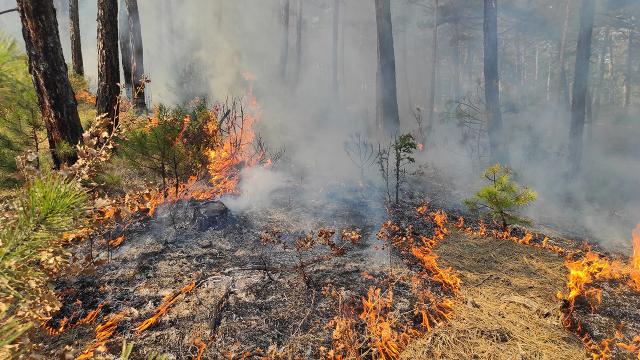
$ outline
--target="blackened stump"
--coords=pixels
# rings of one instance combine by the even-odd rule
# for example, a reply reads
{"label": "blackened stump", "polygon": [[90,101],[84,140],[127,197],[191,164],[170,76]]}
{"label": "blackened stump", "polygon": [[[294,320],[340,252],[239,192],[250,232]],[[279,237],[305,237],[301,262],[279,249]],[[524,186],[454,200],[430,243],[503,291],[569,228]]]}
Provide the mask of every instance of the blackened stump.
{"label": "blackened stump", "polygon": [[193,220],[199,230],[203,231],[214,228],[219,228],[226,223],[229,217],[230,213],[229,209],[220,201],[209,201],[196,205],[194,209]]}

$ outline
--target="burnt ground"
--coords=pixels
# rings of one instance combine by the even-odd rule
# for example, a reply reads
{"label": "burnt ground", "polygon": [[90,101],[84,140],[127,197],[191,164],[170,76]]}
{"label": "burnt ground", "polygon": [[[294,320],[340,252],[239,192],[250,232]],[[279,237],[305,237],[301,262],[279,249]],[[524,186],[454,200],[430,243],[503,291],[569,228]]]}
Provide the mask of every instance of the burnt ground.
{"label": "burnt ground", "polygon": [[[76,355],[95,341],[95,326],[117,312],[125,314],[100,356],[117,358],[123,339],[135,344],[131,359],[145,358],[151,353],[166,353],[177,359],[191,359],[196,356],[198,339],[206,344],[202,359],[238,358],[244,354],[255,358],[276,353],[303,358],[318,358],[323,348],[331,348],[333,327],[327,325],[338,312],[336,300],[322,293],[328,286],[337,289],[345,301],[357,307],[368,288],[388,282],[389,256],[375,236],[387,214],[378,205],[377,194],[361,189],[341,189],[335,193],[349,194],[326,201],[325,196],[298,202],[290,190],[281,194],[270,208],[250,210],[221,217],[204,226],[193,218],[193,203],[184,202],[161,208],[156,218],[143,220],[129,228],[125,242],[119,248],[108,251],[104,241],[96,240],[92,251],[98,265],[81,274],[60,278],[55,285],[65,304],[60,314],[48,324],[56,328],[61,318],[80,319],[100,304],[104,304],[95,322],[70,329],[57,336],[40,336],[42,358]],[[453,267],[462,279],[462,294],[456,301],[453,321],[409,345],[403,356],[407,358],[550,359],[575,359],[588,357],[581,341],[560,325],[561,301],[554,297],[557,291],[563,289],[567,271],[560,256],[551,252],[492,238],[478,238],[455,231],[436,250],[444,264]],[[611,337],[617,324],[624,321],[626,335],[638,334],[638,295],[617,289],[620,285],[604,284],[604,304],[595,314],[583,307],[575,311],[597,340]],[[339,255],[320,243],[302,252],[295,251],[295,239],[329,228],[337,232],[332,239],[341,250]],[[154,325],[139,334],[133,329],[153,314],[166,296],[174,293],[192,282],[197,286],[190,292],[181,296]],[[401,222],[412,222],[417,204],[427,195],[413,195],[396,214]],[[363,239],[357,245],[340,239],[341,231],[359,229]],[[81,257],[89,253],[89,246],[85,243],[74,251]],[[558,238],[556,244],[577,248],[578,243]],[[394,301],[401,303],[411,301],[399,291]],[[395,255],[394,266],[404,263]],[[452,220],[458,215],[454,209],[450,213]],[[621,359],[629,354],[615,353]],[[440,199],[431,197],[436,205]]]}
{"label": "burnt ground", "polygon": [[[373,243],[381,220],[370,210],[368,201],[361,197],[354,200],[336,202],[332,204],[307,202],[304,207],[293,205],[287,197],[270,209],[263,209],[224,216],[206,230],[191,218],[193,210],[190,204],[181,203],[162,208],[156,217],[137,224],[122,245],[108,253],[104,244],[94,244],[95,262],[105,262],[87,274],[60,279],[56,285],[66,305],[50,325],[57,328],[61,318],[79,319],[104,302],[101,317],[124,311],[126,315],[108,346],[111,354],[118,354],[122,338],[134,343],[134,359],[153,353],[169,353],[180,359],[190,359],[196,355],[195,338],[208,344],[202,358],[220,358],[249,353],[263,355],[270,350],[312,358],[317,356],[320,346],[331,346],[331,330],[326,326],[336,313],[334,301],[321,294],[325,286],[332,285],[343,292],[346,298],[355,303],[379,277],[383,278],[388,265],[386,256]],[[42,338],[44,356],[58,356],[67,345],[75,355],[87,346],[95,336],[94,326],[82,326],[53,337]],[[181,298],[156,325],[137,335],[132,329],[153,314],[165,297],[192,282],[196,283],[195,289]],[[335,230],[334,243],[345,251],[343,255],[334,254],[328,246],[317,245],[299,255],[294,251],[296,239],[324,228]],[[341,230],[358,230],[363,240],[356,245],[340,239]],[[90,250],[86,245],[77,251],[86,253]],[[365,272],[373,276],[370,280],[362,277]],[[300,268],[300,260],[307,264]]]}

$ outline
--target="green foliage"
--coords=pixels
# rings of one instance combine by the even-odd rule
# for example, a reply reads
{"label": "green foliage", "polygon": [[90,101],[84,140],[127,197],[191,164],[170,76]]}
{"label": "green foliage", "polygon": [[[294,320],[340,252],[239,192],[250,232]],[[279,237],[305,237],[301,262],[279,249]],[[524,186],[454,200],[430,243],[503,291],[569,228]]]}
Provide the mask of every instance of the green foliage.
{"label": "green foliage", "polygon": [[395,204],[399,203],[400,189],[406,178],[407,170],[407,166],[414,163],[413,153],[417,148],[417,144],[412,134],[405,134],[395,138],[395,141],[386,148],[379,147],[377,161],[380,173],[386,185],[387,199],[391,203],[391,190],[392,182],[391,178],[393,175],[395,195]]}
{"label": "green foliage", "polygon": [[7,187],[19,184],[15,175],[17,168],[16,157],[27,150],[38,153],[41,143],[45,137],[43,133],[44,129],[39,110],[36,96],[28,69],[26,56],[19,51],[15,41],[0,33],[0,187]]}
{"label": "green foliage", "polygon": [[65,232],[71,230],[84,213],[87,196],[77,183],[66,180],[56,175],[48,175],[29,181],[25,194],[21,197],[17,214],[12,222],[0,226],[0,356],[6,349],[6,345],[11,344],[30,327],[32,318],[45,316],[56,308],[57,301],[47,286],[48,273],[55,270],[62,261],[62,249],[56,240]]}
{"label": "green foliage", "polygon": [[465,200],[465,204],[472,210],[490,213],[493,219],[500,222],[505,231],[509,225],[518,224],[529,224],[530,220],[517,215],[517,210],[534,202],[537,198],[536,192],[526,187],[523,187],[511,180],[511,173],[509,169],[505,168],[497,164],[486,169],[483,175],[489,184],[483,187],[477,192],[473,198]]}
{"label": "green foliage", "polygon": [[412,134],[405,134],[398,137],[393,145],[393,147],[398,163],[404,162],[413,163],[416,161],[412,156],[413,152],[417,149],[417,144]]}
{"label": "green foliage", "polygon": [[[121,352],[119,359],[122,360],[129,360],[134,347],[134,343],[129,343],[128,344],[126,340],[123,340]],[[159,354],[155,352],[151,352],[147,357],[146,359],[149,360],[165,360],[169,359],[169,355],[165,354]]]}
{"label": "green foliage", "polygon": [[127,341],[125,340],[123,340],[121,353],[120,358],[122,360],[129,360],[131,353],[133,349],[133,343],[127,343]]}
{"label": "green foliage", "polygon": [[181,107],[171,108],[160,106],[155,117],[156,123],[134,129],[127,133],[126,139],[120,142],[120,157],[130,164],[140,175],[144,177],[151,173],[155,179],[159,177],[166,192],[171,185],[177,192],[179,185],[190,177],[196,175],[194,172],[206,168],[206,156],[205,149],[210,148],[212,142],[216,140],[207,135],[206,127],[209,119],[209,115],[205,102],[200,102],[190,109]]}

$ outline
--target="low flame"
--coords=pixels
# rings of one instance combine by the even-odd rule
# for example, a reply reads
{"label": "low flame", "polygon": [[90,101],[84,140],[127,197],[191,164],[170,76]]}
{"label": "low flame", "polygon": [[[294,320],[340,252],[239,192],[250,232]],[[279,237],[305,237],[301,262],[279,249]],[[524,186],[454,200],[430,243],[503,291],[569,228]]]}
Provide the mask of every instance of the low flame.
{"label": "low flame", "polygon": [[633,253],[630,262],[630,274],[631,282],[630,284],[633,289],[640,292],[640,225],[639,223],[632,232],[633,248]]}
{"label": "low flame", "polygon": [[196,285],[194,281],[184,287],[180,290],[169,295],[164,298],[162,304],[159,306],[151,317],[145,320],[138,326],[134,328],[137,335],[139,335],[146,330],[156,323],[160,317],[164,316],[168,311],[171,306],[172,306],[182,298],[181,295],[185,295],[192,291]]}
{"label": "low flame", "polygon": [[96,351],[103,351],[108,340],[112,337],[121,321],[123,320],[126,314],[124,311],[111,316],[104,322],[96,326],[96,334],[95,341],[90,344],[75,360],[86,360],[93,359]]}

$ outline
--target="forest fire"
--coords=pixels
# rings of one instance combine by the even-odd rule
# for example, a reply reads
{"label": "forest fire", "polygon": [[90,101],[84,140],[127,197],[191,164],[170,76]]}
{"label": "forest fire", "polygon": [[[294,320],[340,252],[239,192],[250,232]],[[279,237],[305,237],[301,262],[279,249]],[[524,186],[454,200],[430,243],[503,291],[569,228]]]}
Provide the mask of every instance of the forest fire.
{"label": "forest fire", "polygon": [[[640,224],[636,225],[640,204],[640,157],[638,150],[640,100],[638,68],[640,1],[552,0],[526,1],[475,0],[351,1],[325,0],[234,1],[212,0],[97,0],[97,4],[74,0],[0,0],[0,358],[155,359],[436,359],[640,358]],[[624,231],[624,243],[614,238]]]}

